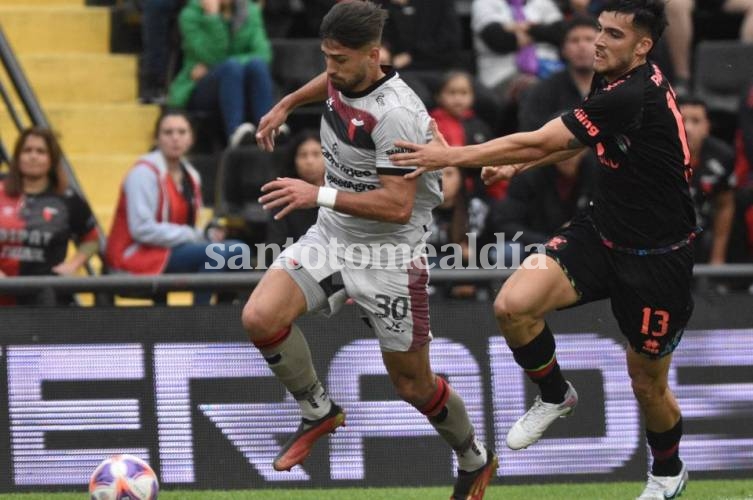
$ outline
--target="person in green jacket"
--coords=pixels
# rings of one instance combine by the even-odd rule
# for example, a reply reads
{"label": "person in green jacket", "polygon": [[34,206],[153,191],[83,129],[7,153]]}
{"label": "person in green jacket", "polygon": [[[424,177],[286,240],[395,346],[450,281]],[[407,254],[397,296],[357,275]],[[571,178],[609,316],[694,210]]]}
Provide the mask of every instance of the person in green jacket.
{"label": "person in green jacket", "polygon": [[190,0],[178,16],[184,56],[183,66],[170,87],[167,104],[172,107],[186,108],[191,111],[215,112],[219,110],[230,145],[234,146],[247,139],[252,140],[255,125],[273,104],[273,85],[269,65],[272,56],[270,43],[265,30],[260,6],[251,0]]}

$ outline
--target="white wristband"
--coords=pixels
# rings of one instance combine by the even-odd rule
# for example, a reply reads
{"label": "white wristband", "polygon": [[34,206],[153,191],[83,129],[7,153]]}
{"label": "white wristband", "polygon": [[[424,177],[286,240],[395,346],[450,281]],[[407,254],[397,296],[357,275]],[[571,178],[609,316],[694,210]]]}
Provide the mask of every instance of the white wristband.
{"label": "white wristband", "polygon": [[328,187],[320,187],[318,191],[317,200],[317,205],[323,207],[334,209],[337,195],[338,191],[336,189]]}

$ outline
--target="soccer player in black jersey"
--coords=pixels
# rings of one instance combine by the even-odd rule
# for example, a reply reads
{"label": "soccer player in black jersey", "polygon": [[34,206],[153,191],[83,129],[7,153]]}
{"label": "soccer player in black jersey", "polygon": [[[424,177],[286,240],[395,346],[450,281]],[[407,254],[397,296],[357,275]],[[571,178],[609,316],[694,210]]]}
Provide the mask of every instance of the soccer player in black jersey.
{"label": "soccer player in black jersey", "polygon": [[681,116],[670,84],[648,56],[667,24],[663,0],[609,0],[599,17],[599,32],[595,42],[594,77],[590,94],[579,107],[549,122],[536,131],[509,135],[478,145],[456,148],[448,147],[434,125],[434,139],[425,145],[400,141],[395,145],[414,151],[390,156],[397,166],[420,166],[410,177],[451,165],[469,168],[495,164],[481,172],[487,182],[510,177],[517,172],[570,157],[588,146],[596,151],[600,164],[596,194],[589,208],[561,230],[546,244],[545,266],[530,265],[542,257],[533,255],[506,281],[494,303],[495,316],[517,362],[542,391],[531,409],[510,429],[506,442],[511,449],[522,449],[536,442],[553,421],[572,412],[578,395],[562,375],[556,359],[554,338],[544,319],[548,312],[609,297],[613,312],[631,348],[627,350],[627,366],[636,398],[645,419],[647,436],[654,460],[641,499],[675,498],[684,490],[688,472],[678,453],[682,429],[680,409],[668,385],[668,372],[672,356],[693,309],[690,287],[693,261],[692,242],[696,234],[695,216],[688,186],[690,155]]}

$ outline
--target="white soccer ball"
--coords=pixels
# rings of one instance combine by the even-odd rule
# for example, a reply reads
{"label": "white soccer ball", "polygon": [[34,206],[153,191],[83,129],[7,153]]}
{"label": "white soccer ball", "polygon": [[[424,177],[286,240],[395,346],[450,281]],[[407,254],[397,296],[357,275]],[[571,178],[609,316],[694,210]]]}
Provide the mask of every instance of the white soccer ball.
{"label": "white soccer ball", "polygon": [[92,473],[89,484],[89,491],[91,500],[157,500],[159,487],[156,474],[146,462],[135,456],[122,454],[113,456],[103,461]]}

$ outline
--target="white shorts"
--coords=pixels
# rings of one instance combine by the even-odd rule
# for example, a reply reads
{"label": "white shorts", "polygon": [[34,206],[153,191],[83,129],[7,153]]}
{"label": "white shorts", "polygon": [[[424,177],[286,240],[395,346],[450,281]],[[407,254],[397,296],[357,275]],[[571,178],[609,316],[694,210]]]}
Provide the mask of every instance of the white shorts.
{"label": "white shorts", "polygon": [[304,294],[309,312],[317,312],[329,317],[337,312],[349,297],[365,312],[365,320],[376,333],[382,352],[403,352],[417,350],[432,339],[429,322],[428,281],[429,277],[426,258],[419,257],[405,266],[390,269],[370,268],[359,269],[346,265],[342,258],[332,254],[332,250],[328,245],[328,240],[321,232],[318,226],[314,225],[294,244],[281,253],[272,267],[283,267],[299,286]]}

